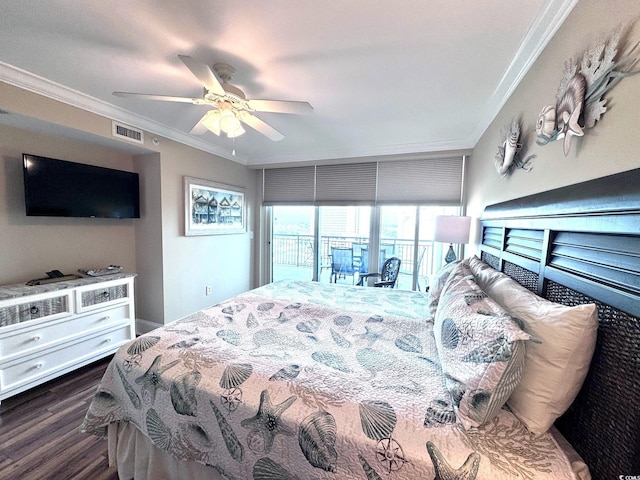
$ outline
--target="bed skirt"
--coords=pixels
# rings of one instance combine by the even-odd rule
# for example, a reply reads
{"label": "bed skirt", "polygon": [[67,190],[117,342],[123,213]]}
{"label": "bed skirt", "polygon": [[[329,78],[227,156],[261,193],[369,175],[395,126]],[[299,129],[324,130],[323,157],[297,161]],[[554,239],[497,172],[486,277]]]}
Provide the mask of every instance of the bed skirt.
{"label": "bed skirt", "polygon": [[[115,422],[108,425],[108,444],[109,466],[116,467],[120,480],[172,480],[179,479],[202,480],[225,480],[214,468],[199,463],[180,460],[155,447],[149,439],[136,428],[132,423]],[[565,453],[577,478],[581,480],[592,480],[587,466],[580,457],[557,429],[552,427],[550,432],[559,446]]]}
{"label": "bed skirt", "polygon": [[109,467],[117,467],[118,476],[122,480],[173,480],[178,479],[201,480],[225,480],[214,468],[195,462],[189,462],[177,459],[154,446],[148,437],[141,433],[132,423],[115,422],[108,425],[108,445]]}

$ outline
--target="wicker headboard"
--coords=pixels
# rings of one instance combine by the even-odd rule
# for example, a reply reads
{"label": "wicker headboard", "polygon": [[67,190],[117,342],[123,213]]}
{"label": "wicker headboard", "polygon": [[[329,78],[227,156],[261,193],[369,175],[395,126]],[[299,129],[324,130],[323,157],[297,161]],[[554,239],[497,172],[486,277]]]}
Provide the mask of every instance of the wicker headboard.
{"label": "wicker headboard", "polygon": [[588,375],[575,403],[555,424],[588,464],[594,479],[618,478],[622,475],[640,475],[640,168],[586,182],[490,206],[485,209],[482,220],[481,256],[485,262],[514,278],[530,290],[554,302],[570,305],[596,302],[599,312],[599,326],[596,348]]}

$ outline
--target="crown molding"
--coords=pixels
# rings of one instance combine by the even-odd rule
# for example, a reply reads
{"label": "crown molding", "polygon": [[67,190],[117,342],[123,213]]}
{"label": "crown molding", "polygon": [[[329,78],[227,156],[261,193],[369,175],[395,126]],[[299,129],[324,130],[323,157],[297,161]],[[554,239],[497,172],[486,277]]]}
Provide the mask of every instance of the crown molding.
{"label": "crown molding", "polygon": [[488,127],[498,114],[526,74],[555,34],[579,0],[547,0],[540,9],[507,69],[505,71],[498,85],[490,97],[484,113],[470,137],[468,143],[475,146]]}
{"label": "crown molding", "polygon": [[451,151],[471,153],[472,149],[470,145],[457,139],[450,139],[441,141],[386,146],[364,149],[338,149],[321,151],[313,154],[299,153],[269,157],[262,157],[256,162],[249,161],[247,166],[253,168],[273,167],[277,165],[295,163],[322,163],[343,160],[350,161],[368,159],[372,161],[382,161],[415,155],[423,159],[427,155],[434,154],[438,157]]}
{"label": "crown molding", "polygon": [[241,155],[235,156],[227,149],[212,144],[173,128],[85,94],[29,72],[0,61],[0,81],[89,112],[139,128],[154,135],[158,135],[185,145],[246,165],[248,159]]}

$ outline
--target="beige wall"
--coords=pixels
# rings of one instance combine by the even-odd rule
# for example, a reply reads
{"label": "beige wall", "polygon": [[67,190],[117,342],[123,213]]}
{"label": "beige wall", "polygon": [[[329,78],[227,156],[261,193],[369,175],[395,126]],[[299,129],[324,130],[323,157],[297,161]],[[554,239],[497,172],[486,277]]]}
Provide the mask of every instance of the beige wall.
{"label": "beige wall", "polygon": [[135,271],[135,219],[108,219],[29,217],[25,215],[22,163],[22,152],[130,171],[134,171],[132,155],[115,152],[106,148],[83,144],[60,137],[52,137],[6,126],[0,126],[0,156],[2,163],[0,170],[0,284],[17,283],[44,277],[46,272],[56,268],[66,274],[75,274],[78,269],[115,264],[121,265],[128,271]]}
{"label": "beige wall", "polygon": [[[539,113],[546,104],[555,104],[555,95],[563,73],[565,60],[581,56],[587,49],[595,45],[602,35],[608,35],[618,25],[640,18],[640,3],[636,0],[581,0],[532,67],[475,147],[469,166],[467,178],[467,211],[471,216],[480,217],[486,205],[578,182],[640,167],[640,75],[625,78],[607,94],[609,109],[595,127],[587,130],[584,137],[573,141],[570,155],[564,157],[561,140],[542,147],[535,143],[535,123]],[[494,158],[501,140],[501,130],[513,117],[522,118],[524,155],[535,154],[532,171],[515,170],[508,178],[500,178],[494,167]],[[477,241],[477,228],[471,237]]]}
{"label": "beige wall", "polygon": [[[252,259],[254,242],[251,238],[255,227],[256,171],[231,161],[161,138],[158,146],[150,145],[150,139],[157,136],[145,133],[145,149],[128,147],[121,141],[116,148],[111,137],[111,120],[0,82],[1,108],[74,130],[73,141],[63,135],[71,130],[60,129],[61,135],[47,135],[4,125],[0,125],[0,244],[0,284],[16,283],[43,276],[45,271],[56,269],[73,274],[79,268],[120,264],[128,271],[136,273],[136,314],[139,329],[146,332],[155,325],[167,323],[251,288],[255,273]],[[21,156],[23,152],[137,172],[141,182],[141,218],[124,220],[25,217]],[[247,234],[185,237],[183,176],[196,177],[244,188],[248,207]],[[213,286],[213,295],[205,295],[206,285]],[[77,140],[79,131],[86,140]]]}
{"label": "beige wall", "polygon": [[[256,171],[237,164],[173,142],[167,142],[163,147],[161,167],[162,187],[161,197],[163,226],[162,230],[165,308],[165,321],[176,319],[200,309],[252,288],[253,268],[252,253],[254,244],[251,238],[254,226],[256,193],[255,186]],[[244,234],[196,236],[184,237],[184,201],[183,176],[194,177],[245,188],[245,199],[248,206],[248,232]],[[212,286],[213,296],[205,296],[206,285]]]}

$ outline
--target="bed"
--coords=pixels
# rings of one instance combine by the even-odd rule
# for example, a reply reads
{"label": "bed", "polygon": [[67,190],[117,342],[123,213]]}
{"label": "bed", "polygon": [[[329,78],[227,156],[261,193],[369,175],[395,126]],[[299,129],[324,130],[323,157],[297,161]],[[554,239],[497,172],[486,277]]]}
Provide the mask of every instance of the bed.
{"label": "bed", "polygon": [[[86,432],[109,437],[109,456],[122,478],[335,479],[405,479],[590,478],[585,463],[594,479],[640,474],[639,418],[640,272],[640,169],[486,208],[482,223],[480,255],[451,265],[434,278],[429,293],[300,282],[277,282],[245,293],[142,336],[121,348],[110,363],[81,427]],[[534,389],[535,402],[530,402],[527,389],[541,382],[532,372],[538,350],[561,338],[568,311],[573,324],[566,337],[572,348],[562,363],[554,359],[559,381],[566,387],[549,410],[545,395]],[[514,307],[518,317],[499,302],[526,297],[559,323],[530,328],[522,319],[531,313]],[[533,404],[546,413],[528,411]]]}

